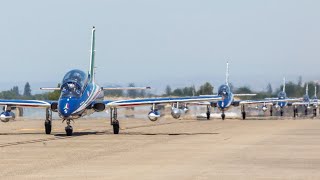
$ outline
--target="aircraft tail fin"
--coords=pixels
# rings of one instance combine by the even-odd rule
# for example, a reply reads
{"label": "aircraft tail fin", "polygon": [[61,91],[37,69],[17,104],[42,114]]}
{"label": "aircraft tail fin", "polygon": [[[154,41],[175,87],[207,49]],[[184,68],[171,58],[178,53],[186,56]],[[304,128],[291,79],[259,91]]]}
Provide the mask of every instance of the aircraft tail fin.
{"label": "aircraft tail fin", "polygon": [[226,75],[226,85],[229,85],[229,64],[227,61]]}
{"label": "aircraft tail fin", "polygon": [[283,92],[285,92],[286,80],[287,79],[283,78]]}
{"label": "aircraft tail fin", "polygon": [[306,84],[306,95],[308,95],[308,84]]}
{"label": "aircraft tail fin", "polygon": [[95,58],[94,60],[95,56],[95,28],[93,25],[92,32],[91,46],[90,57],[90,62],[89,73],[89,77],[90,81],[94,81],[95,72],[94,68],[95,70]]}
{"label": "aircraft tail fin", "polygon": [[314,97],[317,97],[317,85],[315,85],[315,93]]}

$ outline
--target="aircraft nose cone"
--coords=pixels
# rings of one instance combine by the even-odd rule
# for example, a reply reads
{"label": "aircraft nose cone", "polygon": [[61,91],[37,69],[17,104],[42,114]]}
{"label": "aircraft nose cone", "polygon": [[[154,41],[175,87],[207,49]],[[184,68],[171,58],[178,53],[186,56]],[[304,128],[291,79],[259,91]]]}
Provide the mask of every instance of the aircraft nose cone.
{"label": "aircraft nose cone", "polygon": [[283,103],[282,101],[280,104],[280,107],[284,107],[285,105],[284,101]]}
{"label": "aircraft nose cone", "polygon": [[223,109],[225,108],[225,102],[224,101],[220,101],[219,104],[220,108]]}
{"label": "aircraft nose cone", "polygon": [[70,99],[61,99],[58,104],[58,107],[60,115],[66,118],[70,116],[73,112],[75,107],[74,108],[73,101]]}
{"label": "aircraft nose cone", "polygon": [[64,110],[60,111],[60,114],[64,117],[69,117],[71,115],[71,111],[67,109],[62,109]]}

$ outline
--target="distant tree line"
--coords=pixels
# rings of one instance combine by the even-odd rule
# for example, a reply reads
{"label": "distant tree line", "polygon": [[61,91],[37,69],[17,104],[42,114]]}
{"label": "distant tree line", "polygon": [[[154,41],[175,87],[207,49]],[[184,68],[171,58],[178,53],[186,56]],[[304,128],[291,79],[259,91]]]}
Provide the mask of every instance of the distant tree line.
{"label": "distant tree line", "polygon": [[167,85],[165,90],[165,94],[162,95],[165,96],[189,96],[206,95],[212,95],[214,87],[208,82],[204,83],[206,84],[201,85],[199,89],[197,90],[194,85],[190,86],[191,87],[177,88],[173,90],[172,89],[169,85]]}
{"label": "distant tree line", "polygon": [[[300,75],[297,82],[290,81],[286,82],[286,92],[288,97],[302,97],[305,93],[307,83],[309,86],[308,93],[311,99],[315,94],[315,86],[318,90],[317,95],[319,95],[320,87],[320,85],[316,83],[311,81],[309,82],[302,83],[302,78]],[[242,99],[263,99],[269,97],[277,97],[278,93],[283,90],[283,85],[282,85],[274,90],[272,87],[271,83],[268,83],[265,89],[261,91],[256,91],[252,90],[249,86],[241,86],[237,88],[236,88],[230,83],[229,85],[232,92],[236,94],[257,94],[256,96],[248,97],[242,97]],[[213,87],[210,83],[206,82],[204,85],[200,86],[198,90],[196,89],[194,85],[189,87],[179,88],[172,90],[172,88],[168,85],[165,90],[165,94],[162,95],[165,96],[181,96],[204,95],[217,94],[217,91],[213,93]]]}
{"label": "distant tree line", "polygon": [[[138,98],[151,97],[156,95],[149,93],[148,90],[136,90],[132,89],[134,90],[106,90],[104,91],[104,95],[108,97],[123,97]],[[134,83],[129,83],[128,87],[136,87]]]}
{"label": "distant tree line", "polygon": [[[303,85],[302,81],[302,77],[300,76],[297,81],[297,82],[290,81],[286,82],[286,85],[285,90],[288,97],[301,97],[306,94],[306,89],[307,83],[309,87],[308,90],[309,97],[312,98],[315,94],[315,86],[317,90],[317,96],[319,95],[320,85],[312,81],[306,82]],[[257,95],[258,96],[250,97],[250,99],[261,99],[269,97],[277,97],[278,93],[283,90],[283,85],[282,85],[274,90],[273,89],[270,83],[268,83],[268,84],[265,89],[266,90],[256,92],[252,90],[247,86],[243,86],[236,89],[235,89],[234,93],[256,93]]]}
{"label": "distant tree line", "polygon": [[[60,91],[47,92],[45,93],[32,95],[31,86],[29,83],[30,82],[27,82],[24,87],[23,92],[24,93],[20,94],[20,91],[18,86],[14,86],[9,90],[4,91],[0,92],[0,99],[24,99],[28,100],[32,99],[43,100],[56,100],[58,99],[60,95]],[[60,85],[57,86],[60,87]]]}

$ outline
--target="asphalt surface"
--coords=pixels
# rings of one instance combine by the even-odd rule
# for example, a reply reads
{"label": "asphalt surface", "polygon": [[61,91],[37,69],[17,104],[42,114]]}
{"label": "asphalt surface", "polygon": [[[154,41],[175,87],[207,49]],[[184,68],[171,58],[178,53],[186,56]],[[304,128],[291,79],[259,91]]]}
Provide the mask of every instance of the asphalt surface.
{"label": "asphalt surface", "polygon": [[53,135],[44,135],[43,121],[37,120],[20,120],[0,124],[0,179],[167,179],[260,179],[320,179],[320,119],[244,120],[179,120],[167,119],[154,123],[145,120],[133,119],[121,121],[120,135],[113,135],[108,121],[101,119],[77,120],[73,125],[75,133],[73,137],[66,137],[64,130],[65,124],[60,121],[53,121]]}

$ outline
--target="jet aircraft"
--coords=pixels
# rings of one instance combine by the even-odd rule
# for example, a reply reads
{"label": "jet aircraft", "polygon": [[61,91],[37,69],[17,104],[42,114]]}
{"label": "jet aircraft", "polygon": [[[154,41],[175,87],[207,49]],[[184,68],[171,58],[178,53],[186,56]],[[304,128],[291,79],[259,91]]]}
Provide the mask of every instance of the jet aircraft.
{"label": "jet aircraft", "polygon": [[[180,105],[184,103],[209,102],[213,102],[221,99],[221,96],[200,96],[176,98],[172,98],[168,97],[164,98],[156,98],[138,99],[114,101],[104,100],[104,90],[114,90],[115,88],[102,88],[95,81],[95,31],[96,31],[94,26],[92,29],[91,49],[90,56],[90,64],[88,74],[80,70],[75,69],[67,72],[63,78],[60,88],[41,88],[45,90],[60,90],[60,96],[58,101],[19,100],[0,100],[0,105],[4,106],[4,111],[0,115],[1,121],[6,122],[12,120],[15,116],[11,109],[18,107],[46,108],[46,119],[44,125],[46,134],[50,134],[52,129],[52,112],[57,112],[60,118],[68,124],[65,128],[67,137],[73,135],[73,128],[71,125],[71,121],[87,115],[89,115],[95,112],[101,112],[110,109],[110,123],[113,127],[113,133],[118,135],[120,127],[117,117],[117,109],[119,108],[136,106],[147,105],[151,105],[151,110],[148,114],[148,118],[152,121],[156,121],[160,116],[157,106],[159,104],[163,104],[168,103],[172,104],[172,108],[171,113],[174,118],[179,118],[189,108],[185,105],[181,110]],[[117,88],[115,89],[137,89],[135,88]],[[138,89],[150,89],[148,87]]]}
{"label": "jet aircraft", "polygon": [[[270,109],[270,114],[272,117],[272,107],[274,106],[277,111],[280,111],[280,116],[283,116],[284,114],[284,108],[287,106],[292,106],[292,103],[295,102],[299,102],[303,99],[299,98],[288,98],[286,92],[285,87],[286,89],[286,81],[284,77],[283,82],[283,87],[282,91],[279,92],[277,97],[275,98],[267,98],[263,101],[262,102],[266,104],[271,104]],[[268,109],[267,106],[264,106],[263,109],[263,111],[266,111]]]}
{"label": "jet aircraft", "polygon": [[[284,108],[287,106],[293,106],[291,105],[295,102],[301,102],[302,99],[300,98],[288,98],[285,90],[286,86],[286,82],[284,77],[283,82],[283,90],[278,93],[277,97],[271,98],[266,98],[262,100],[249,100],[241,103],[246,104],[263,104],[262,109],[265,113],[268,109],[268,105],[270,108],[270,116],[274,115],[273,114],[273,108],[274,106],[277,111],[280,111],[280,116],[283,116],[284,114]],[[244,109],[244,105],[242,108]]]}
{"label": "jet aircraft", "polygon": [[[223,99],[216,102],[212,102],[211,105],[214,107],[218,107],[218,109],[222,112],[221,116],[222,120],[224,120],[226,116],[225,115],[225,111],[227,111],[230,107],[231,106],[239,106],[240,104],[244,104],[248,101],[243,101],[235,100],[234,97],[253,96],[257,95],[255,94],[233,94],[230,88],[229,83],[229,64],[227,61],[226,80],[225,84],[221,85],[218,90],[218,95],[216,96],[221,96],[222,98]],[[244,106],[242,106],[242,116],[244,120],[246,116],[246,113],[244,109]],[[208,117],[208,113],[207,111],[207,115]]]}
{"label": "jet aircraft", "polygon": [[292,103],[292,104],[294,108],[294,116],[295,118],[298,114],[298,106],[304,106],[305,110],[305,115],[308,115],[308,109],[310,109],[312,105],[313,109],[313,115],[314,117],[317,116],[317,110],[319,103],[320,103],[318,98],[317,97],[317,90],[315,85],[315,93],[314,97],[310,98],[308,92],[308,83],[306,86],[306,93],[303,97],[303,101],[301,102],[296,102]]}

